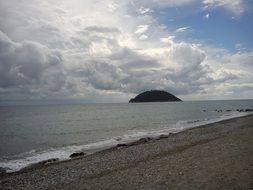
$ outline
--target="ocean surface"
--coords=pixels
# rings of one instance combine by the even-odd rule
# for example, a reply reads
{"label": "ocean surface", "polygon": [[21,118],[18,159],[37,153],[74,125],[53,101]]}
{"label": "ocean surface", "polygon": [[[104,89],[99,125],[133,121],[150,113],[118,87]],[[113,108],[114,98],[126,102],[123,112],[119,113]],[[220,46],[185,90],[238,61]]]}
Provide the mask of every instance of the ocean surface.
{"label": "ocean surface", "polygon": [[[114,146],[119,143],[132,141],[146,136],[155,137],[161,134],[175,133],[190,128],[231,118],[252,114],[252,112],[240,112],[235,109],[253,109],[253,100],[230,100],[228,101],[205,101],[183,102],[151,103],[127,104],[129,103],[109,104],[66,105],[28,106],[18,106],[0,107],[0,167],[5,168],[9,172],[17,171],[31,164],[52,158],[59,158],[60,160],[69,159],[70,154],[77,151],[83,151],[89,154],[107,148]],[[222,112],[217,111],[222,109]]]}

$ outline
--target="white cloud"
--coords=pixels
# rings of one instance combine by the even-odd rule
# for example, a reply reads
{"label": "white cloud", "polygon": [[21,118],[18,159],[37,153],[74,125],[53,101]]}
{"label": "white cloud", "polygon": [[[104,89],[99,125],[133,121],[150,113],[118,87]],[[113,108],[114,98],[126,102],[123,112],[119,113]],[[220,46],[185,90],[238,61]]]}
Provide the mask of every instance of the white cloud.
{"label": "white cloud", "polygon": [[187,31],[187,30],[191,28],[187,26],[188,27],[183,27],[176,29],[175,33],[176,32],[179,33]]}
{"label": "white cloud", "polygon": [[149,25],[139,25],[136,31],[135,30],[135,34],[140,34],[144,33],[149,29]]}
{"label": "white cloud", "polygon": [[173,40],[175,37],[176,36],[171,36],[164,38],[160,38],[160,41],[163,43],[167,43],[165,44],[172,45],[174,43]]}
{"label": "white cloud", "polygon": [[118,4],[117,4],[113,2],[108,4],[108,8],[110,12],[114,12],[118,7]]}
{"label": "white cloud", "polygon": [[209,13],[205,15],[204,18],[205,19],[209,19],[210,15]]}
{"label": "white cloud", "polygon": [[[214,48],[204,48],[207,53],[207,59],[202,63],[208,65],[213,72],[210,73],[210,76],[218,82],[211,85],[206,88],[206,92],[209,94],[209,98],[214,97],[214,93],[212,91],[216,93],[217,98],[223,98],[221,97],[232,98],[251,98],[249,91],[253,92],[253,90],[246,88],[253,85],[252,79],[253,75],[251,71],[253,64],[253,52],[237,53],[233,54],[224,49]],[[238,88],[240,86],[243,88]]]}
{"label": "white cloud", "polygon": [[239,53],[244,52],[247,50],[247,49],[243,43],[236,43],[235,46],[235,48]]}
{"label": "white cloud", "polygon": [[141,7],[137,10],[142,14],[145,14],[153,11],[149,8]]}
{"label": "white cloud", "polygon": [[244,13],[246,9],[245,5],[244,0],[212,0],[203,0],[204,9],[212,9],[216,8],[221,7],[227,10],[235,15],[239,16],[243,13]]}
{"label": "white cloud", "polygon": [[148,39],[148,36],[146,35],[142,35],[138,38],[141,40],[145,40]]}
{"label": "white cloud", "polygon": [[144,0],[139,0],[134,2],[137,3],[135,4],[142,5],[148,7],[158,7],[162,8],[169,7],[176,7],[185,6],[190,4],[194,2],[197,2],[197,0],[175,0],[177,1],[173,0],[154,0],[150,1]]}

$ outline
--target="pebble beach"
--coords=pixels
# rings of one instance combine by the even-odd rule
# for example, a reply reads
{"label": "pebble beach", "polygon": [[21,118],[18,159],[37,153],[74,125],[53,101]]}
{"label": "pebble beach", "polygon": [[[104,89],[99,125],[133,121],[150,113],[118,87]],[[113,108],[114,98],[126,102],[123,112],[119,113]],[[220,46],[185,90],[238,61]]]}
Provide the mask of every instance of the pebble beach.
{"label": "pebble beach", "polygon": [[1,174],[0,181],[0,189],[24,189],[28,190],[33,189],[253,189],[253,184],[252,180],[253,172],[253,116],[251,115],[206,125],[190,129],[174,134],[168,134],[156,139],[149,138],[134,143],[117,146],[94,154],[77,157],[67,161],[57,162],[41,165],[35,165],[24,169],[18,172],[7,174]]}

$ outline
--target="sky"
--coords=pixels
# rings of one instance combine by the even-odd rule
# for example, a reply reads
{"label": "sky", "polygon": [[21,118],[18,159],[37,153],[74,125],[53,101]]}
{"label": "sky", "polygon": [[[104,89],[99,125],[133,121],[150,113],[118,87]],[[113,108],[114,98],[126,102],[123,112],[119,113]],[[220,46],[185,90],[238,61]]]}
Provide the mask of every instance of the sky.
{"label": "sky", "polygon": [[247,0],[53,0],[0,0],[0,104],[66,103],[77,102],[91,103],[120,102],[126,102],[139,93],[148,90],[165,90],[185,100],[253,99],[253,0]]}

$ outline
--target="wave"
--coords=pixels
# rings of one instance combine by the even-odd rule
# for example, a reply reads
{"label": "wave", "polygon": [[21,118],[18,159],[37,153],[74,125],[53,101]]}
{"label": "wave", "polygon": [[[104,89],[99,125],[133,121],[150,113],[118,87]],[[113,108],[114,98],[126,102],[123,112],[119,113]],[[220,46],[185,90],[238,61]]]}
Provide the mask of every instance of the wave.
{"label": "wave", "polygon": [[215,118],[198,119],[182,121],[179,121],[173,125],[167,126],[159,130],[142,130],[144,131],[136,130],[131,130],[126,134],[121,135],[123,136],[117,136],[110,139],[105,140],[89,144],[83,145],[76,145],[68,146],[56,149],[52,148],[46,151],[38,152],[36,150],[32,150],[15,156],[15,158],[19,157],[19,159],[14,159],[8,158],[0,160],[0,167],[5,169],[7,173],[8,172],[15,172],[20,170],[30,165],[46,160],[54,158],[61,160],[66,160],[70,159],[70,155],[74,152],[84,151],[85,153],[89,154],[113,147],[120,143],[128,143],[132,141],[135,141],[141,138],[146,137],[156,138],[157,137],[164,134],[175,133],[191,128],[213,123],[218,122],[224,120],[245,116],[252,113],[240,112],[235,111],[227,113]]}

